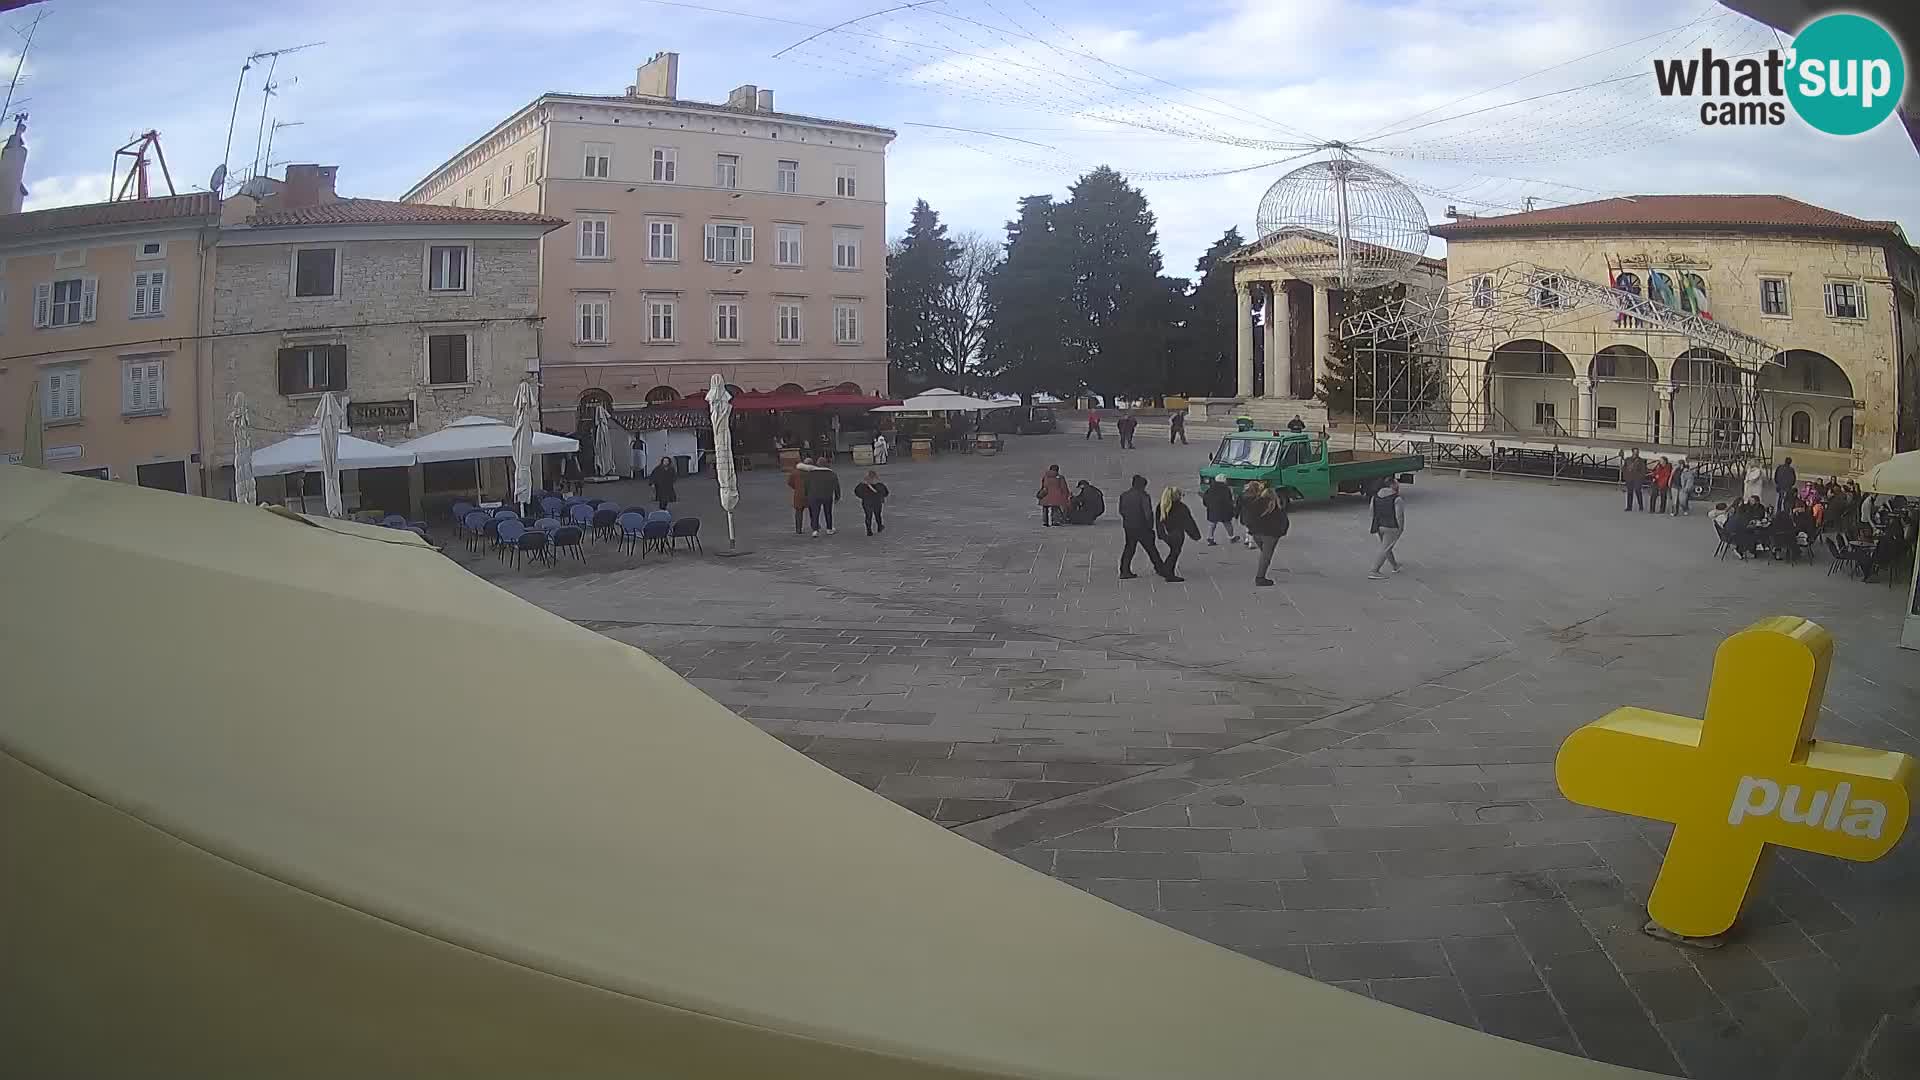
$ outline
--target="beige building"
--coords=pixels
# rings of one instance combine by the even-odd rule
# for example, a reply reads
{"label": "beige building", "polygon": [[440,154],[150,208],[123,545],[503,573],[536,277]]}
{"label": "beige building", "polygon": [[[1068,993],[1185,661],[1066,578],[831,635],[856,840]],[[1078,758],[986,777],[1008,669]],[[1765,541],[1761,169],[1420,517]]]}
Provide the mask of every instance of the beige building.
{"label": "beige building", "polygon": [[885,392],[885,154],[895,134],[887,129],[775,111],[772,91],[742,85],[721,105],[678,98],[678,54],[661,53],[639,69],[636,84],[621,96],[549,94],[537,98],[436,169],[404,196],[408,202],[535,213],[567,219],[569,227],[545,238],[541,263],[543,403],[551,423],[564,424],[584,399],[626,407],[667,401],[704,389],[715,372],[738,389]]}
{"label": "beige building", "polygon": [[[335,166],[292,165],[283,181],[268,180],[224,202],[212,288],[211,399],[224,417],[233,392],[243,392],[252,410],[256,448],[310,425],[321,393],[334,390],[347,396],[349,431],[358,437],[393,446],[472,414],[510,421],[516,385],[539,366],[538,291],[541,237],[565,223],[533,214],[340,197],[335,190]],[[444,490],[472,491],[475,470],[469,461],[414,469],[366,470],[347,476],[347,503],[417,513],[422,495]],[[232,429],[223,421],[209,440],[219,472],[213,491],[230,496]],[[298,492],[299,478],[261,478],[260,497],[273,500]]]}
{"label": "beige building", "polygon": [[0,460],[18,461],[25,437],[25,408],[31,389],[38,383],[46,468],[183,492],[200,492],[200,463],[205,446],[198,405],[206,391],[197,351],[210,318],[203,291],[205,257],[217,230],[218,205],[211,194],[200,194],[84,205],[21,213],[17,193],[10,211],[0,215]]}
{"label": "beige building", "polygon": [[[1490,218],[1462,218],[1431,230],[1446,241],[1450,289],[1490,288],[1501,269],[1520,262],[1617,287],[1763,340],[1774,349],[1756,373],[1742,373],[1723,355],[1674,335],[1644,334],[1632,319],[1613,310],[1547,311],[1538,333],[1519,333],[1469,361],[1485,374],[1469,385],[1455,379],[1455,392],[1477,396],[1472,408],[1456,400],[1453,415],[1487,431],[1606,440],[1685,449],[1754,431],[1776,460],[1792,456],[1803,475],[1851,474],[1920,443],[1920,315],[1915,314],[1920,262],[1896,223],[1859,219],[1779,195],[1704,195],[1613,199]],[[1538,282],[1536,304],[1547,310],[1562,304],[1550,276]],[[1742,384],[1749,394],[1729,396],[1716,388]]]}

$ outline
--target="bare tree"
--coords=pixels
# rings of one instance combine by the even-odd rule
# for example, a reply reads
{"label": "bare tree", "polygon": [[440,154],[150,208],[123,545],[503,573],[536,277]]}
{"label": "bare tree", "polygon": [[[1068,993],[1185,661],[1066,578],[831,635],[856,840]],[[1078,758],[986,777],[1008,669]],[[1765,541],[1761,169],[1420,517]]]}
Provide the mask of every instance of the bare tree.
{"label": "bare tree", "polygon": [[950,277],[941,292],[937,333],[939,366],[943,376],[951,376],[956,389],[969,382],[980,360],[988,320],[985,283],[989,273],[1002,258],[1001,244],[976,231],[967,231],[953,238],[955,248]]}

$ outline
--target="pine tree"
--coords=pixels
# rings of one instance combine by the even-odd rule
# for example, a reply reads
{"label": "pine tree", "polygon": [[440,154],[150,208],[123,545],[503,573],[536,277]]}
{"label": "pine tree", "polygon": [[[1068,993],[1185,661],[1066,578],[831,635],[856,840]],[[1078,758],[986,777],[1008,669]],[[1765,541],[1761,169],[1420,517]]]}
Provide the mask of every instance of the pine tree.
{"label": "pine tree", "polygon": [[[1409,340],[1344,339],[1330,327],[1327,373],[1321,378],[1317,396],[1334,412],[1370,422],[1396,423],[1436,404],[1439,388],[1432,374],[1434,361],[1414,354]],[[1405,299],[1406,289],[1403,284],[1392,284],[1336,295],[1339,307],[1331,314],[1336,324],[1348,313],[1362,311]]]}
{"label": "pine tree", "polygon": [[1088,390],[1110,400],[1115,396],[1145,397],[1164,393],[1166,323],[1156,316],[1162,260],[1158,249],[1155,218],[1142,194],[1113,169],[1102,166],[1076,180],[1062,214],[1069,256],[1071,313],[1066,336],[1069,366]]}
{"label": "pine tree", "polygon": [[1078,389],[1068,366],[1065,330],[1069,309],[1070,266],[1064,238],[1055,224],[1063,209],[1045,194],[1021,198],[1018,217],[1006,225],[1005,257],[987,274],[985,291],[988,319],[983,345],[983,372],[998,389],[1019,394],[1028,402],[1040,391],[1068,394]]}
{"label": "pine tree", "polygon": [[1181,370],[1182,381],[1173,388],[1191,395],[1232,395],[1237,391],[1238,337],[1237,319],[1241,317],[1230,265],[1224,260],[1246,245],[1237,228],[1229,228],[1201,257],[1194,267],[1200,277],[1190,299],[1191,314],[1188,329],[1191,344],[1190,366]]}
{"label": "pine tree", "polygon": [[956,250],[937,214],[924,199],[916,201],[907,233],[890,250],[887,259],[887,348],[898,391],[919,391],[936,384],[943,372],[943,304],[951,288]]}

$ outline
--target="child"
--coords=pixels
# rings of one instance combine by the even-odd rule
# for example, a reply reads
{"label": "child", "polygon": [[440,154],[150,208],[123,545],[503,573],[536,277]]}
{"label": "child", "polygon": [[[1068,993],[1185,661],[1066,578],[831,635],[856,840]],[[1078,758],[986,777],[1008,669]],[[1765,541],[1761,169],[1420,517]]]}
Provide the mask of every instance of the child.
{"label": "child", "polygon": [[855,486],[853,494],[861,501],[867,536],[874,536],[876,528],[884,534],[883,505],[889,494],[889,489],[879,478],[876,470],[869,470],[862,481]]}

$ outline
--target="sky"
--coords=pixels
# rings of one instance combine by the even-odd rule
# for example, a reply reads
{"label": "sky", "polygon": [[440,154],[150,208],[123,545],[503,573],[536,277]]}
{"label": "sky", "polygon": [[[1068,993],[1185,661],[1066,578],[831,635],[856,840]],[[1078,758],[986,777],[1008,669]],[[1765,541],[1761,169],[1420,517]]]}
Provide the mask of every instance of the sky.
{"label": "sky", "polygon": [[1773,192],[1920,231],[1920,156],[1895,119],[1852,139],[1821,135],[1790,116],[1784,127],[1702,127],[1697,102],[1657,96],[1651,59],[1695,55],[1703,46],[1741,57],[1776,44],[1772,31],[1704,0],[1286,0],[1216,0],[1170,5],[1124,0],[938,0],[832,27],[893,5],[875,0],[791,0],[787,3],[473,0],[412,11],[403,0],[336,0],[326,5],[201,0],[193,5],[116,0],[55,0],[0,19],[0,64],[11,73],[26,23],[42,14],[12,110],[29,112],[28,209],[105,199],[114,150],[142,131],[157,128],[177,187],[203,189],[225,154],[237,176],[254,162],[262,120],[261,68],[249,72],[226,150],[241,64],[251,52],[322,42],[280,59],[265,122],[279,121],[272,161],[337,163],[342,194],[394,199],[448,156],[544,91],[619,93],[654,51],[679,51],[681,97],[717,102],[741,82],[775,89],[780,110],[887,126],[899,132],[888,161],[889,233],[900,231],[915,199],[927,199],[954,231],[999,236],[1022,195],[1065,193],[1077,174],[1106,163],[1135,178],[1156,213],[1167,273],[1190,276],[1195,258],[1230,225],[1252,238],[1262,195],[1283,173],[1329,154],[1312,146],[1337,139],[1407,182],[1435,223],[1450,206],[1484,214],[1628,193]]}

